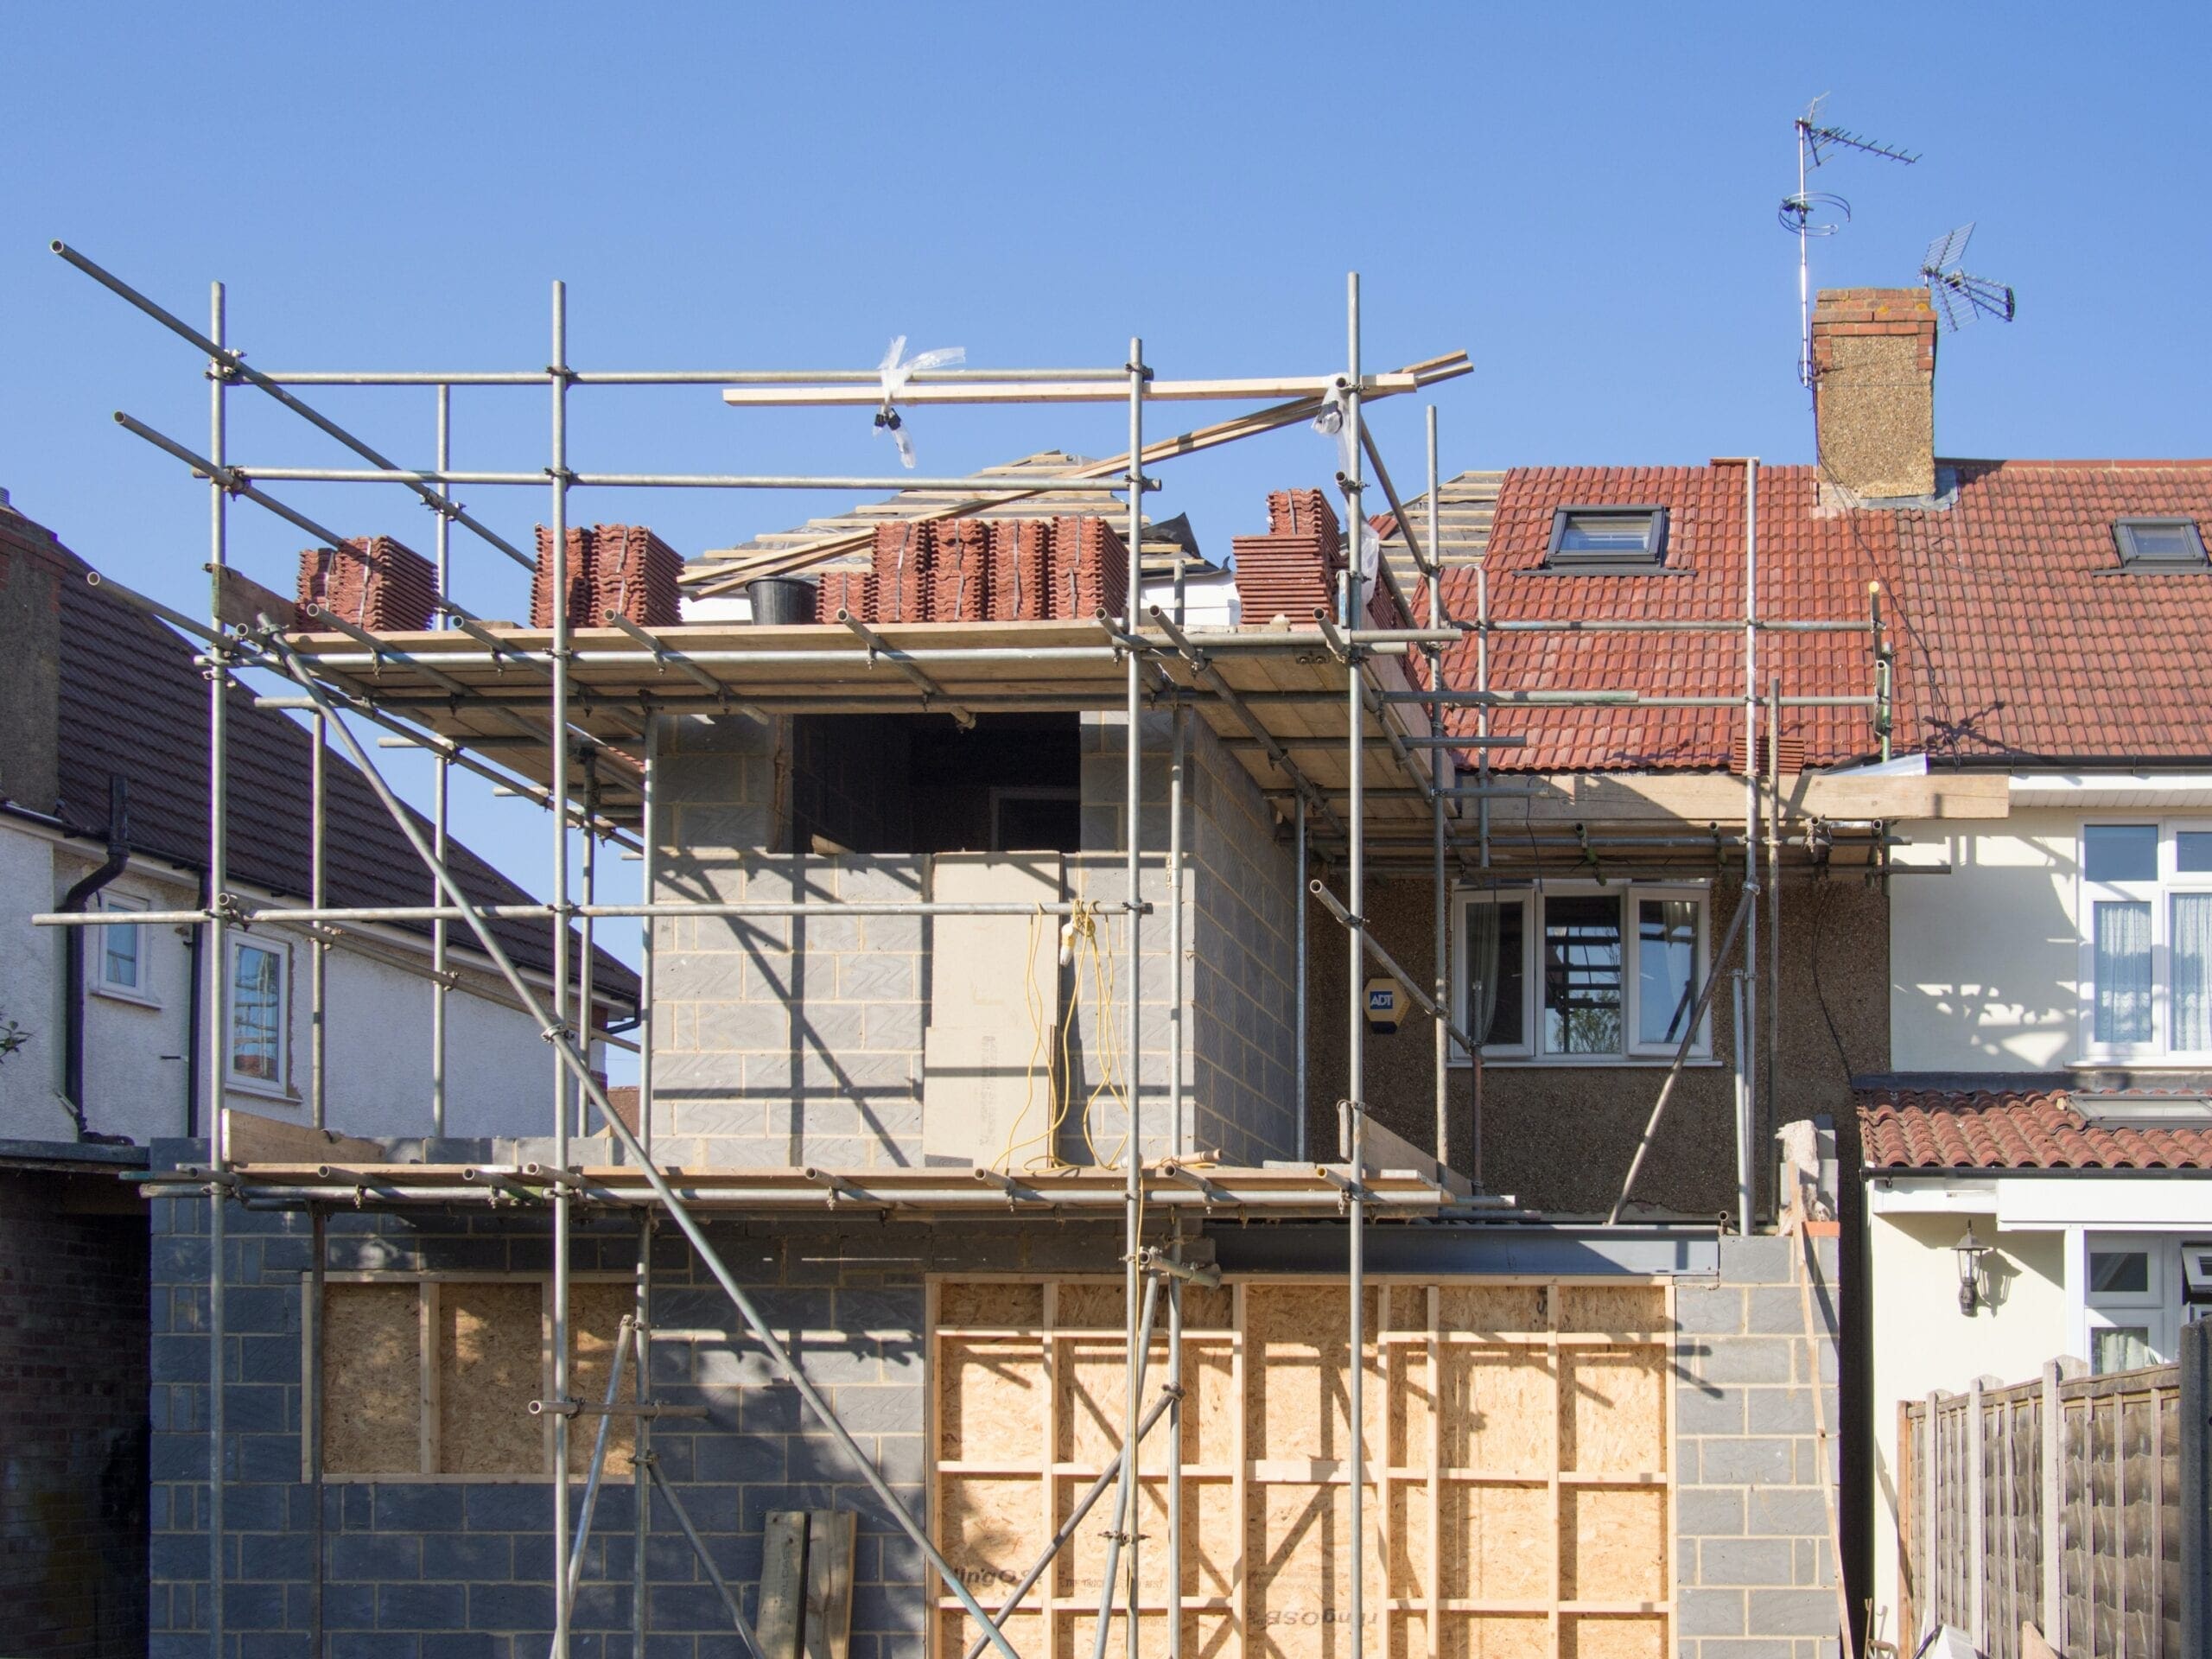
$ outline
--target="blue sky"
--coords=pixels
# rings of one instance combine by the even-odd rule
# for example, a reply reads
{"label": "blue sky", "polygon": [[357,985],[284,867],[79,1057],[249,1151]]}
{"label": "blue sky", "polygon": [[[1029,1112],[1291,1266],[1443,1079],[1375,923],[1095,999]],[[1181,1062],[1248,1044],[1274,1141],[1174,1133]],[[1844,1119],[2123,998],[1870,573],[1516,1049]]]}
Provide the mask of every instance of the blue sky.
{"label": "blue sky", "polygon": [[[2020,320],[1945,340],[1938,384],[1938,447],[1955,455],[2212,454],[2200,85],[2212,27],[2204,6],[1898,6],[586,7],[387,3],[373,7],[10,6],[11,98],[0,113],[0,486],[96,565],[169,601],[199,603],[206,487],[111,423],[120,408],[198,444],[207,397],[193,354],[46,251],[59,236],[196,322],[213,276],[229,283],[232,336],[263,367],[541,367],[547,359],[549,282],[567,280],[577,366],[872,366],[894,333],[995,365],[1119,364],[1133,334],[1163,376],[1331,372],[1344,361],[1344,273],[1363,273],[1370,369],[1465,347],[1477,372],[1439,392],[1446,469],[1529,462],[1683,462],[1726,453],[1809,459],[1808,402],[1796,382],[1796,251],[1774,215],[1794,181],[1790,118],[1816,92],[1840,124],[1922,152],[1912,168],[1844,155],[1815,176],[1856,209],[1849,228],[1814,249],[1818,284],[1907,282],[1932,236],[1976,219],[1971,265],[2019,289]],[[575,463],[617,470],[883,471],[892,455],[861,410],[741,416],[699,391],[580,394],[572,419]],[[1261,524],[1266,488],[1323,480],[1331,448],[1301,429],[1177,467],[1154,512],[1189,511],[1209,548]],[[1118,411],[924,412],[913,425],[925,471],[959,471],[1036,448],[1118,449]],[[669,493],[582,499],[581,517],[648,521],[687,554],[798,519],[834,500]],[[460,465],[542,466],[544,395],[499,391],[457,398]],[[429,459],[429,392],[321,394],[330,412],[409,461]],[[398,493],[293,486],[286,498],[348,531],[383,531],[427,548],[429,517]],[[543,831],[529,810],[466,793],[462,832],[529,886],[542,886]],[[233,399],[233,455],[272,465],[336,458],[333,447],[270,405]],[[300,535],[243,506],[233,554],[263,580],[285,587]],[[481,613],[519,613],[520,573],[472,550],[455,586]],[[519,541],[544,511],[542,493],[462,491],[470,507]],[[1402,480],[1419,474],[1419,407],[1405,398],[1376,414]]]}

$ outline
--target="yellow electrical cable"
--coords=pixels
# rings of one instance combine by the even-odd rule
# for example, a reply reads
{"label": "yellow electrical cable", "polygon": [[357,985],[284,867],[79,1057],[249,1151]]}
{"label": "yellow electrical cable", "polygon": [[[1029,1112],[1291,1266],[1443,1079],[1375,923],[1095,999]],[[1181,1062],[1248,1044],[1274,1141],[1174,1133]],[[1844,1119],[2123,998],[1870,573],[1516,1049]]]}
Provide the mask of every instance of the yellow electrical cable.
{"label": "yellow electrical cable", "polygon": [[1035,962],[1039,923],[1046,914],[1041,903],[1028,918],[1025,965],[1025,1008],[1032,1024],[1033,1045],[1025,1068],[1025,1099],[1021,1112],[1009,1127],[1007,1140],[996,1166],[1010,1172],[1017,1152],[1031,1144],[1045,1141],[1048,1158],[1053,1133],[1058,1125],[1057,1101],[1048,1102],[1046,1128],[1039,1135],[1015,1139],[1034,1102],[1037,1062],[1040,1054],[1049,1052],[1044,1028],[1044,1001],[1037,982]]}

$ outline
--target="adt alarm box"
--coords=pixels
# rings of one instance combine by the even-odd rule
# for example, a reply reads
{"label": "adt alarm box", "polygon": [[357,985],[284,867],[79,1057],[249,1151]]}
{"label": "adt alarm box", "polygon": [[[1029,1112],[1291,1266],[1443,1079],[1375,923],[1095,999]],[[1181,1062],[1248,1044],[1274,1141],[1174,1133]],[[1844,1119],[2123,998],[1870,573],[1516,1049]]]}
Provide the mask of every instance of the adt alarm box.
{"label": "adt alarm box", "polygon": [[1380,1034],[1391,1034],[1397,1030],[1405,1001],[1403,991],[1395,979],[1389,976],[1379,976],[1368,981],[1365,987],[1366,1016],[1370,1029]]}

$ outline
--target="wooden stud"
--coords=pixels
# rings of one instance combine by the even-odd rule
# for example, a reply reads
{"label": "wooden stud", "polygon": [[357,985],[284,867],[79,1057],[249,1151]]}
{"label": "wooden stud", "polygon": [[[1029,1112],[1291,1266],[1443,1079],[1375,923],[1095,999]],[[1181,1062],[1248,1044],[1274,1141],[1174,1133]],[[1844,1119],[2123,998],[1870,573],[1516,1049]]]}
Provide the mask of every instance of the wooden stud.
{"label": "wooden stud", "polygon": [[[1043,1327],[1040,1335],[1040,1373],[1045,1391],[1045,1404],[1040,1484],[1040,1541],[1055,1537],[1059,1526],[1058,1459],[1061,1420],[1060,1402],[1061,1372],[1054,1330],[1058,1318],[1058,1281],[1047,1280],[1043,1287]],[[1036,1588],[1047,1659],[1059,1659],[1063,1649],[1055,1594],[1062,1562],[1056,1559],[1041,1577]]]}
{"label": "wooden stud", "polygon": [[1555,1282],[1546,1286],[1543,1293],[1548,1339],[1545,1355],[1550,1377],[1550,1431],[1548,1485],[1551,1548],[1548,1553],[1549,1589],[1546,1615],[1548,1649],[1554,1653],[1563,1652],[1560,1607],[1563,1589],[1560,1560],[1565,1548],[1560,1467],[1562,1459],[1562,1379],[1558,1333],[1561,1290]]}
{"label": "wooden stud", "polygon": [[1237,1338],[1232,1351],[1233,1513],[1237,1529],[1232,1576],[1232,1636],[1237,1642],[1249,1646],[1251,1501],[1249,1427],[1250,1415],[1250,1348],[1248,1286],[1240,1280],[1233,1285],[1232,1327]]}
{"label": "wooden stud", "polygon": [[441,1451],[442,1403],[441,1321],[438,1283],[426,1281],[418,1288],[418,1313],[423,1409],[420,1438],[420,1472],[426,1475],[442,1472]]}
{"label": "wooden stud", "polygon": [[1425,1635],[1427,1649],[1433,1654],[1444,1651],[1440,1626],[1444,1554],[1442,1541],[1442,1492],[1445,1346],[1440,1340],[1440,1289],[1430,1284],[1423,1291],[1429,1347],[1427,1367],[1431,1395],[1427,1428],[1428,1479],[1427,1484],[1427,1576]]}

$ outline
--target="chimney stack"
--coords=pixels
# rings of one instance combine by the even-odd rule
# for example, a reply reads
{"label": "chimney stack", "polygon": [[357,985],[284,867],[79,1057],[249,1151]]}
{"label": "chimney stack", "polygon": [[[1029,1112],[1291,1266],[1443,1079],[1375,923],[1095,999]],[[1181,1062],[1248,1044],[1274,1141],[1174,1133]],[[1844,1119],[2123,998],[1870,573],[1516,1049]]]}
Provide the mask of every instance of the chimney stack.
{"label": "chimney stack", "polygon": [[1817,441],[1824,480],[1866,500],[1934,494],[1933,390],[1936,337],[1936,317],[1925,287],[1826,289],[1819,293],[1811,326]]}

